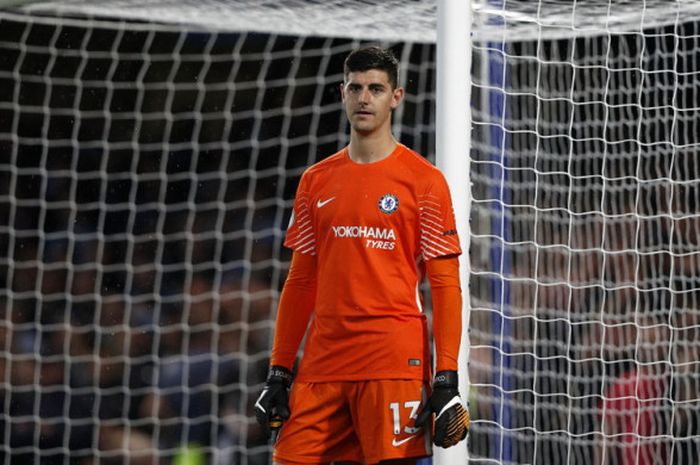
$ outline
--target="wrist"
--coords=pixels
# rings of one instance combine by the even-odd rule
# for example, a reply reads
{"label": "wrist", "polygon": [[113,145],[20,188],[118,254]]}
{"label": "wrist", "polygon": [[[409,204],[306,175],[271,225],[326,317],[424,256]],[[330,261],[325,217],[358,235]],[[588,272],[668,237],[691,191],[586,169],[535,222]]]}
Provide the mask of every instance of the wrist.
{"label": "wrist", "polygon": [[267,384],[282,384],[288,387],[290,386],[293,380],[293,375],[291,371],[285,367],[280,365],[272,365],[270,367],[267,379]]}
{"label": "wrist", "polygon": [[433,381],[433,389],[457,389],[459,384],[458,381],[458,375],[457,371],[445,370],[436,372]]}

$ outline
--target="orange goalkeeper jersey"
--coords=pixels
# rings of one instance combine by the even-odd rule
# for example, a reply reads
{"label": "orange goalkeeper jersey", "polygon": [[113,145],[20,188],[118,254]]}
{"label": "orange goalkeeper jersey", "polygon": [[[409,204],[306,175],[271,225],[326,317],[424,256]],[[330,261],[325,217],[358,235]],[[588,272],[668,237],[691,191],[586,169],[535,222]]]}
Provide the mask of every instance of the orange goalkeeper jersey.
{"label": "orange goalkeeper jersey", "polygon": [[436,257],[461,253],[448,186],[441,172],[418,154],[400,144],[389,156],[375,163],[357,164],[350,159],[347,148],[308,168],[303,175],[295,198],[292,218],[284,244],[300,253],[316,255],[317,282],[315,306],[297,379],[306,382],[382,379],[428,379],[430,371],[426,320],[421,308],[418,289],[423,267],[421,263]]}

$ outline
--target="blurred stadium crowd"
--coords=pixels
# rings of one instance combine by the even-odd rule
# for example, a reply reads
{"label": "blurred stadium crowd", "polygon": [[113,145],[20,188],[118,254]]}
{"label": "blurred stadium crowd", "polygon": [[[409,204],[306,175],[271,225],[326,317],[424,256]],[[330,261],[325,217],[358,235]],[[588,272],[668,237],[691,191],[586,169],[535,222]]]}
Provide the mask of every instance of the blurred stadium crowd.
{"label": "blurred stadium crowd", "polygon": [[[0,464],[263,465],[270,453],[250,413],[266,374],[276,301],[290,255],[281,245],[296,184],[304,167],[344,145],[346,128],[337,93],[342,59],[353,44],[350,40],[132,29],[124,25],[55,25],[0,18],[0,251],[0,398],[2,402]],[[607,453],[605,465],[624,465],[626,445],[615,435],[635,406],[618,407],[610,394],[625,392],[624,376],[639,370],[649,382],[651,399],[638,392],[646,408],[659,463],[698,464],[700,421],[698,206],[695,119],[674,118],[675,142],[661,147],[639,139],[668,130],[658,115],[635,113],[640,96],[614,81],[629,78],[629,62],[651,46],[632,36],[614,39],[605,53],[596,52],[602,45],[582,40],[512,45],[507,123],[509,145],[494,159],[486,82],[474,88],[472,263],[471,296],[472,462],[551,463],[587,464]],[[400,140],[429,157],[434,156],[434,46],[400,43],[408,96],[399,113]],[[644,83],[630,82],[656,99],[658,89],[666,89],[662,74],[646,73]],[[582,49],[591,50],[573,74],[565,61]],[[677,101],[693,102],[697,93],[676,85]],[[581,86],[589,97],[609,100],[572,104]],[[475,77],[488,66],[475,54]]]}

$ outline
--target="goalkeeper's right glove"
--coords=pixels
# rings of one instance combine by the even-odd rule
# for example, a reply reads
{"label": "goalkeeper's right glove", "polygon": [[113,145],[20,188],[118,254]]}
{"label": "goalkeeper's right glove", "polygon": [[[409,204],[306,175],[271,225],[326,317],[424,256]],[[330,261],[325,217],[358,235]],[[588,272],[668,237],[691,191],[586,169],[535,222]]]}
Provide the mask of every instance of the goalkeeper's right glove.
{"label": "goalkeeper's right glove", "polygon": [[436,414],[434,432],[434,444],[443,448],[447,448],[456,445],[466,437],[470,421],[469,413],[463,406],[458,389],[458,375],[456,371],[441,371],[436,373],[433,385],[433,391],[425,406],[416,419],[416,425],[427,427],[434,412]]}
{"label": "goalkeeper's right glove", "polygon": [[285,420],[289,418],[290,414],[289,403],[289,391],[293,378],[292,372],[283,366],[273,365],[270,369],[265,387],[254,406],[257,421],[261,425],[266,436],[269,439],[273,430],[276,434]]}

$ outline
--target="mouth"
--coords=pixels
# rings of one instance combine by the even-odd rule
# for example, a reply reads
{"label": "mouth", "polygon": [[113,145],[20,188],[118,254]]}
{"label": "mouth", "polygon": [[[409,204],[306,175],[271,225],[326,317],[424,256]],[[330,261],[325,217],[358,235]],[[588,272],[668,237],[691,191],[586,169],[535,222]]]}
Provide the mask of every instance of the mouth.
{"label": "mouth", "polygon": [[364,110],[358,110],[360,111],[356,111],[355,114],[357,116],[371,116],[372,114],[372,112]]}

